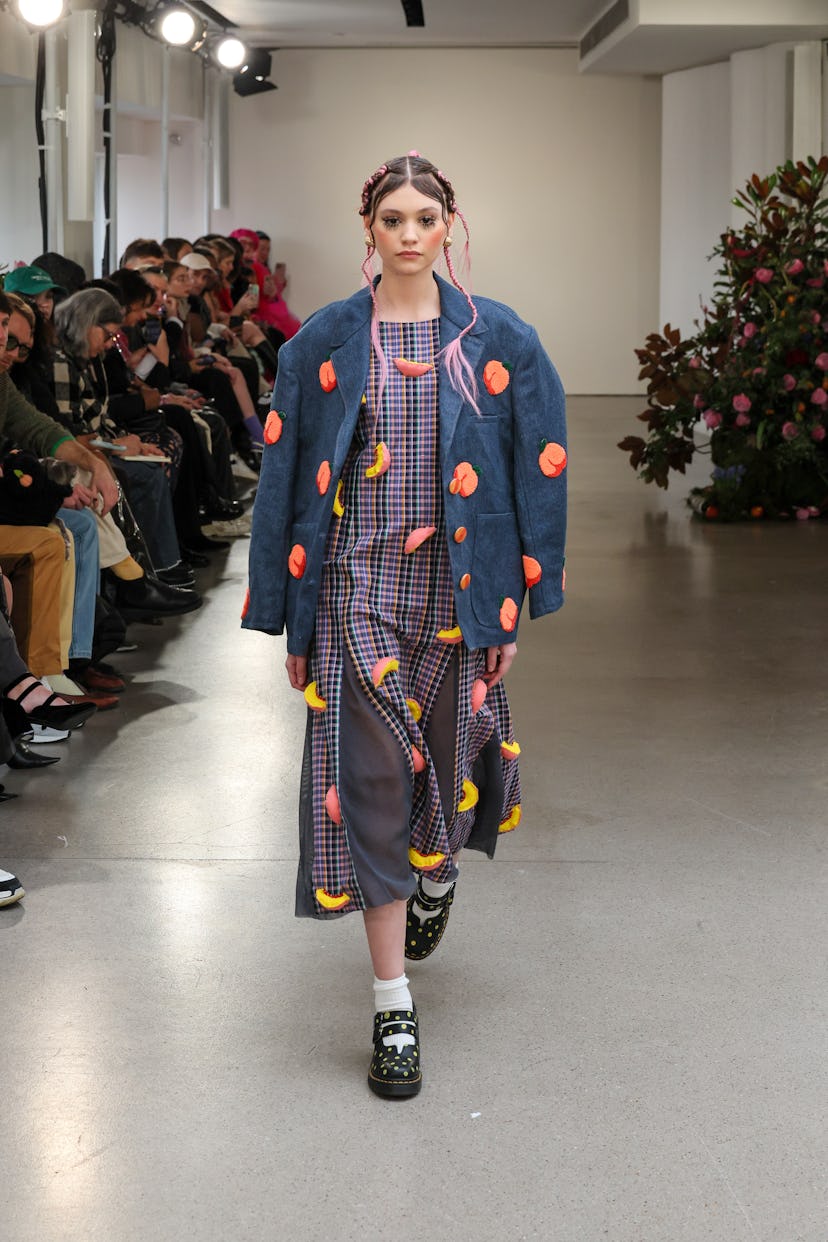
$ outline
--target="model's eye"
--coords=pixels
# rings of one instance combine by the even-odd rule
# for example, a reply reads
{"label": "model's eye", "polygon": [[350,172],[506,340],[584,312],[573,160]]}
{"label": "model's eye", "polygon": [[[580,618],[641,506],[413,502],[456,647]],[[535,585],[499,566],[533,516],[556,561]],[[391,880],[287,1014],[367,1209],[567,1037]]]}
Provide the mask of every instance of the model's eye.
{"label": "model's eye", "polygon": [[387,228],[391,228],[396,227],[399,223],[399,218],[394,216],[387,216],[383,218],[383,225]]}
{"label": "model's eye", "polygon": [[429,228],[433,227],[436,223],[436,216],[428,215],[421,217],[420,222],[423,227]]}

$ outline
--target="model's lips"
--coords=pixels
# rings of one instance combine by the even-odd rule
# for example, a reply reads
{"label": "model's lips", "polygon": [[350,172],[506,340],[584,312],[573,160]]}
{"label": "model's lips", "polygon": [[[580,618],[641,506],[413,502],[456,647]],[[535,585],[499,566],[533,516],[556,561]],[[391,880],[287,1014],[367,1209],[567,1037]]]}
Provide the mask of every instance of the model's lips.
{"label": "model's lips", "polygon": [[399,257],[421,257],[421,252],[407,250],[405,251],[399,252]]}

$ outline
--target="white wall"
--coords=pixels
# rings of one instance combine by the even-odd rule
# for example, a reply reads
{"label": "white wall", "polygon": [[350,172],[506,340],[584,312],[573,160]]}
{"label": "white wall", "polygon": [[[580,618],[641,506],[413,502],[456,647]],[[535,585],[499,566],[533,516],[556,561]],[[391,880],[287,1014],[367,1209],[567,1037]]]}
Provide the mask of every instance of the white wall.
{"label": "white wall", "polygon": [[710,298],[716,266],[707,260],[719,236],[728,225],[732,192],[730,135],[731,131],[730,69],[727,63],[669,74],[663,79],[662,118],[660,312],[658,328],[669,322],[687,334],[700,314],[700,303]]}
{"label": "white wall", "polygon": [[660,83],[635,77],[579,77],[576,53],[557,50],[388,50],[282,51],[274,56],[275,93],[233,100],[231,114],[231,208],[213,213],[213,227],[221,232],[240,226],[266,229],[273,238],[273,257],[287,262],[291,276],[289,302],[300,316],[359,287],[363,229],[356,211],[363,179],[385,159],[416,146],[448,173],[472,228],[473,288],[508,303],[537,327],[570,392],[640,392],[633,349],[657,323],[660,131]]}
{"label": "white wall", "polygon": [[0,178],[0,266],[11,267],[18,261],[28,262],[43,251],[38,195],[39,168],[34,113],[34,85],[0,86],[0,150],[4,151],[3,174]]}
{"label": "white wall", "polygon": [[763,177],[789,158],[818,157],[827,150],[828,126],[828,83],[823,83],[825,56],[819,44],[775,44],[768,47],[734,54],[727,62],[668,75],[663,80],[661,266],[660,319],[690,333],[701,302],[710,297],[717,264],[707,260],[720,235],[730,226],[741,227],[746,216],[731,201],[754,172]]}

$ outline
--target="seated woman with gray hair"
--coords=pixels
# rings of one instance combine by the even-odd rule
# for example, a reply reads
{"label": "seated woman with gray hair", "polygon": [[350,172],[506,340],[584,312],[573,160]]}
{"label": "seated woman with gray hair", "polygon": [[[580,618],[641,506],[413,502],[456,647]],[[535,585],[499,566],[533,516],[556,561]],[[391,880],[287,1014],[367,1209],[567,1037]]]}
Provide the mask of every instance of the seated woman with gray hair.
{"label": "seated woman with gray hair", "polygon": [[[126,479],[130,503],[147,544],[158,577],[171,586],[189,588],[193,581],[192,570],[182,562],[175,525],[171,492],[163,466],[161,449],[118,427],[109,415],[107,390],[97,387],[91,363],[113,346],[124,317],[123,307],[105,290],[94,288],[79,291],[59,304],[54,313],[59,345],[52,364],[51,388],[57,405],[57,418],[92,451],[105,452],[113,468]],[[199,605],[200,597],[188,590],[192,608]]]}

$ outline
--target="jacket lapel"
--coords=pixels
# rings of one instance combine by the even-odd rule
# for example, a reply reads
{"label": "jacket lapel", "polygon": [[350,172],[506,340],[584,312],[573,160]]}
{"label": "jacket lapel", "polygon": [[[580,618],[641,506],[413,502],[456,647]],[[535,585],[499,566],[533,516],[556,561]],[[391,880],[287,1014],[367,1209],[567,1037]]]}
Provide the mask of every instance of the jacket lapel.
{"label": "jacket lapel", "polygon": [[369,290],[363,289],[343,303],[332,342],[331,359],[337,379],[337,386],[343,405],[343,417],[337,437],[335,456],[337,468],[341,468],[351,443],[366,383],[370,358],[370,332],[371,300]]}
{"label": "jacket lapel", "polygon": [[[439,286],[441,309],[440,332],[440,345],[442,350],[457,338],[470,321],[471,313],[464,297],[455,287],[439,277],[435,277]],[[447,454],[453,441],[457,422],[464,403],[462,395],[452,385],[444,364],[439,371],[439,397],[442,451]],[[463,342],[463,353],[472,370],[476,371],[484,348],[486,325],[479,316],[476,324],[465,336]]]}

